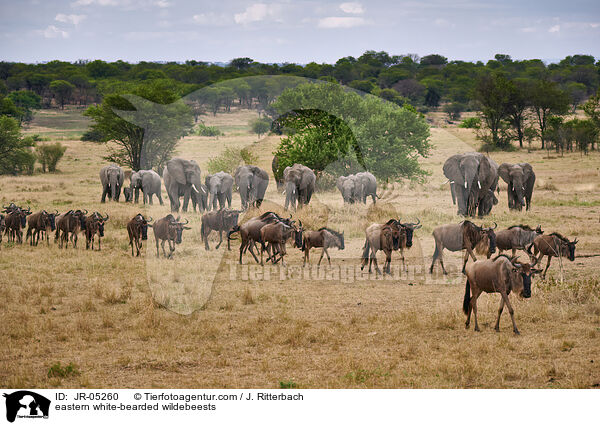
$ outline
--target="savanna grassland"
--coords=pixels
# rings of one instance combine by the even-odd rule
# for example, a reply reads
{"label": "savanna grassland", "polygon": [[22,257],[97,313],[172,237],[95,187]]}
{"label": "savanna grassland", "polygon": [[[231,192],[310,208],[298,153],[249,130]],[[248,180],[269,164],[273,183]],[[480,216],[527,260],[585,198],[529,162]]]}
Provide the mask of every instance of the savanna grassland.
{"label": "savanna grassland", "polygon": [[[64,144],[68,148],[57,173],[18,177],[0,176],[0,202],[63,211],[76,207],[110,214],[100,252],[86,251],[82,236],[76,249],[59,250],[51,238],[50,247],[2,244],[0,254],[0,381],[6,387],[264,387],[297,386],[301,388],[442,387],[524,387],[531,388],[598,387],[600,383],[600,284],[598,258],[589,256],[600,252],[600,154],[558,154],[541,151],[490,154],[498,162],[530,162],[538,175],[531,212],[508,212],[505,183],[501,182],[500,202],[484,223],[498,222],[499,228],[521,223],[543,226],[546,232],[556,231],[579,240],[575,262],[564,261],[562,274],[555,258],[545,281],[535,278],[531,298],[523,301],[511,295],[521,336],[514,336],[506,310],[498,334],[493,329],[500,296],[483,294],[479,300],[480,333],[465,329],[462,309],[465,281],[460,271],[460,253],[444,253],[451,274],[442,277],[438,265],[432,277],[422,271],[430,265],[433,248],[432,229],[441,224],[460,221],[440,168],[450,154],[474,150],[477,145],[472,130],[438,125],[431,129],[432,155],[421,162],[432,173],[425,185],[399,184],[379,188],[383,196],[376,206],[344,206],[338,191],[316,193],[310,206],[295,215],[308,228],[328,226],[346,233],[346,250],[331,250],[333,268],[321,266],[321,279],[302,278],[302,252],[288,245],[287,271],[271,266],[268,279],[248,254],[243,258],[249,269],[231,268],[237,259],[238,240],[232,241],[233,252],[215,251],[216,235],[210,235],[212,251],[206,252],[200,240],[200,214],[182,213],[190,222],[173,260],[157,259],[151,230],[141,258],[131,258],[125,225],[133,215],[145,211],[144,206],[112,202],[100,204],[101,188],[98,175],[107,147],[78,141],[87,124],[79,109],[39,112],[27,131]],[[406,259],[412,270],[408,276],[396,267],[393,280],[357,274],[365,228],[370,222],[382,222],[393,216],[409,221],[419,218],[424,226],[415,233],[415,242]],[[269,170],[277,135],[256,139],[247,124],[255,112],[238,111],[204,118],[207,125],[216,125],[226,134],[217,139],[188,135],[178,147],[178,155],[198,160],[204,173],[207,161],[229,146],[249,146],[260,159],[258,165]],[[263,210],[280,211],[284,199],[271,180]],[[169,213],[168,200],[163,187],[164,207],[157,205],[146,211],[156,219]],[[352,276],[335,274],[341,265],[354,271]],[[312,251],[311,262],[315,265],[320,250]],[[393,254],[392,265],[400,265],[398,252]],[[234,193],[234,207],[239,207],[239,196]]]}

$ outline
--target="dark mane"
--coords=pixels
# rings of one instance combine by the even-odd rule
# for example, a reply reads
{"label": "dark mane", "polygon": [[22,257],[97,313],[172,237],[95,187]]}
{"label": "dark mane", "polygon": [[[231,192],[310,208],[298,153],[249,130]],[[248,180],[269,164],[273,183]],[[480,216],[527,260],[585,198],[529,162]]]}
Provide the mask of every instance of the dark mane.
{"label": "dark mane", "polygon": [[337,237],[341,239],[343,239],[343,235],[339,232],[338,232],[326,227],[321,227],[323,228],[317,229],[320,231],[325,230],[331,233]]}
{"label": "dark mane", "polygon": [[390,219],[390,221],[389,219],[387,223],[384,224],[388,225],[392,224],[396,222],[396,219]]}
{"label": "dark mane", "polygon": [[263,219],[270,215],[274,215],[278,218],[280,218],[279,215],[274,212],[272,212],[268,211],[259,216],[260,219]]}
{"label": "dark mane", "polygon": [[554,236],[562,240],[563,242],[567,243],[571,242],[569,240],[560,234],[556,232],[554,232],[549,235]]}
{"label": "dark mane", "polygon": [[491,260],[494,261],[495,261],[501,257],[503,257],[507,259],[512,262],[512,257],[510,257],[506,254],[500,254],[498,255]]}
{"label": "dark mane", "polygon": [[514,225],[507,228],[509,229],[518,228],[522,228],[524,230],[531,231],[535,231],[531,227],[527,225],[520,224],[518,225]]}

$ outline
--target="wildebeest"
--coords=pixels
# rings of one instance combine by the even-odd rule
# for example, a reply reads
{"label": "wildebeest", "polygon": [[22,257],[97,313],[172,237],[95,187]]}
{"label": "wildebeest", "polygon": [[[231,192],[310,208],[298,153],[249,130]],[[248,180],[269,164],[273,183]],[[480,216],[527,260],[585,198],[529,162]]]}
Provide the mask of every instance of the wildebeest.
{"label": "wildebeest", "polygon": [[[443,273],[447,275],[443,262],[443,250],[447,249],[454,252],[458,251],[465,250],[462,272],[464,273],[469,256],[475,261],[477,260],[472,250],[478,247],[478,253],[482,253],[487,250],[487,259],[496,251],[496,237],[494,230],[497,226],[496,222],[493,227],[485,227],[478,226],[467,220],[457,224],[448,224],[440,226],[433,230],[433,234],[435,241],[435,249],[430,269],[430,273],[432,273],[435,262],[438,258],[442,267]],[[487,239],[487,243],[485,247],[479,243]],[[480,248],[482,252],[479,252]]]}
{"label": "wildebeest", "polygon": [[130,220],[127,225],[127,229],[129,238],[129,245],[131,246],[132,256],[134,256],[134,245],[137,251],[136,257],[140,255],[140,250],[142,247],[142,241],[147,239],[147,231],[148,227],[153,227],[149,223],[153,221],[151,216],[148,220],[142,214],[138,214]]}
{"label": "wildebeest", "polygon": [[68,245],[69,235],[71,235],[71,241],[75,249],[77,247],[78,233],[83,229],[85,229],[85,215],[87,214],[87,210],[83,211],[79,210],[69,210],[69,211],[59,215],[56,219],[56,226],[55,239],[59,244],[59,248],[63,248],[63,245],[66,243],[65,249]]}
{"label": "wildebeest", "polygon": [[101,238],[104,237],[104,226],[105,222],[109,220],[108,213],[104,218],[99,212],[95,212],[85,219],[85,227],[86,245],[86,249],[94,249],[95,236],[98,235],[98,250],[101,251]]}
{"label": "wildebeest", "polygon": [[317,248],[321,247],[322,251],[318,263],[319,266],[324,255],[326,255],[330,266],[331,264],[330,257],[327,249],[331,247],[336,247],[341,250],[345,249],[344,232],[340,233],[326,227],[323,227],[316,231],[307,231],[303,233],[302,251],[304,251],[304,258],[303,267],[308,261],[310,265],[309,253],[311,248]]}
{"label": "wildebeest", "polygon": [[499,331],[500,318],[505,304],[507,305],[512,321],[514,334],[519,334],[515,321],[513,308],[508,297],[511,291],[516,293],[525,298],[529,298],[531,294],[531,279],[533,274],[541,272],[533,268],[534,264],[518,262],[516,258],[510,258],[503,253],[492,259],[482,260],[471,263],[466,267],[466,274],[467,278],[463,303],[463,311],[468,316],[464,327],[469,328],[471,311],[474,315],[475,331],[479,331],[477,316],[477,300],[482,292],[493,293],[500,293],[502,297],[494,330]]}
{"label": "wildebeest", "polygon": [[422,227],[420,224],[420,219],[417,219],[417,223],[401,223],[399,220],[400,230],[400,237],[398,247],[402,259],[403,269],[408,270],[405,262],[404,249],[411,249],[412,245],[414,231]]}
{"label": "wildebeest", "polygon": [[55,217],[59,214],[57,210],[53,213],[48,213],[45,209],[29,216],[27,219],[28,227],[26,235],[26,240],[30,238],[30,245],[32,246],[37,245],[41,234],[43,241],[44,235],[48,246],[49,244],[49,239],[48,235],[49,231],[55,231],[56,227],[55,222]]}
{"label": "wildebeest", "polygon": [[253,249],[256,242],[261,242],[261,238],[260,231],[262,227],[270,223],[281,222],[291,225],[291,215],[289,219],[284,219],[274,212],[266,212],[261,215],[250,219],[241,225],[237,226],[228,233],[228,240],[232,234],[239,231],[241,241],[240,248],[239,263],[242,264],[242,257],[245,252],[249,250],[256,262],[259,262],[258,258]]}
{"label": "wildebeest", "polygon": [[[216,247],[217,250],[223,241],[222,237],[222,233],[226,231],[226,235],[237,226],[239,215],[241,211],[228,209],[221,209],[219,210],[211,211],[203,214],[201,221],[201,237],[205,244],[205,250],[209,250],[208,237],[212,230],[219,232],[219,242]],[[227,243],[228,250],[230,250],[230,239],[228,236]]]}
{"label": "wildebeest", "polygon": [[2,241],[2,235],[5,229],[5,219],[4,215],[0,214],[0,244]]}
{"label": "wildebeest", "polygon": [[[574,262],[575,254],[575,249],[578,242],[576,237],[572,242],[558,233],[555,232],[548,235],[541,235],[535,238],[532,244],[526,249],[532,258],[537,256],[536,260],[538,264],[540,264],[544,256],[548,256],[548,260],[542,276],[545,280],[546,272],[550,266],[552,257],[565,257]],[[533,253],[530,251],[533,246]]]}
{"label": "wildebeest", "polygon": [[[172,214],[167,215],[167,216],[157,220],[153,226],[154,234],[156,243],[157,257],[159,257],[159,243],[160,241],[163,253],[166,258],[171,258],[175,249],[175,244],[181,244],[182,240],[182,233],[184,229],[188,230],[192,228],[185,226],[188,222],[187,218],[185,223],[180,222],[180,217],[175,218]],[[167,240],[168,242],[170,251],[168,255],[165,251],[164,245]]]}
{"label": "wildebeest", "polygon": [[[290,224],[280,221],[267,224],[260,229],[261,255],[261,260],[260,264],[263,265],[263,254],[266,249],[269,257],[268,257],[267,261],[271,260],[272,264],[276,264],[280,259],[285,267],[284,257],[286,254],[286,244],[288,239],[293,236],[294,238],[294,245],[300,249],[302,246],[302,224],[299,220],[299,226],[297,226],[293,220]],[[277,260],[277,254],[281,255]]]}
{"label": "wildebeest", "polygon": [[27,225],[27,216],[31,214],[30,207],[26,210],[15,205],[11,204],[9,207],[5,207],[4,210],[7,214],[5,218],[5,234],[7,234],[9,242],[14,241],[20,244],[23,242],[23,234],[22,229]]}
{"label": "wildebeest", "polygon": [[391,274],[391,259],[392,251],[399,249],[401,234],[401,226],[399,221],[395,219],[391,219],[384,224],[372,224],[365,230],[366,238],[363,248],[362,260],[361,265],[361,271],[369,262],[369,274],[372,270],[372,265],[374,262],[377,275],[381,274],[377,263],[376,254],[379,250],[383,250],[386,256],[384,267],[384,273]]}
{"label": "wildebeest", "polygon": [[515,257],[517,249],[524,250],[532,243],[535,238],[544,233],[539,224],[535,230],[528,226],[520,224],[511,226],[509,228],[496,232],[496,246],[500,253],[506,250],[512,250],[512,256]]}

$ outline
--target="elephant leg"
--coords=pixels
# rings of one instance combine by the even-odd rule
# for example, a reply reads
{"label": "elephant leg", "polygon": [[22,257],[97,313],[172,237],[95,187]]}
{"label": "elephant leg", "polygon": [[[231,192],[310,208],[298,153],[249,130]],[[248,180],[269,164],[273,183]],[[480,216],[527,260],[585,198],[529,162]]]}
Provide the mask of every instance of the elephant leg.
{"label": "elephant leg", "polygon": [[107,195],[109,191],[109,187],[108,186],[104,186],[103,189],[102,197],[101,199],[101,203],[105,203],[106,195]]}
{"label": "elephant leg", "polygon": [[157,197],[161,206],[164,204],[163,201],[162,197],[160,193],[157,193]]}
{"label": "elephant leg", "polygon": [[188,192],[187,191],[184,195],[184,200],[182,210],[183,212],[187,212],[189,202],[190,198],[190,193]]}

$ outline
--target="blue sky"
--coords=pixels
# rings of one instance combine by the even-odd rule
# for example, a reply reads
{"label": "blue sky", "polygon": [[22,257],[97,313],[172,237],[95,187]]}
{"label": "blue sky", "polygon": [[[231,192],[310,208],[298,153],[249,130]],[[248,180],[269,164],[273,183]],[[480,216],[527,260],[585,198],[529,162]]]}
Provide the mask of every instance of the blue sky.
{"label": "blue sky", "polygon": [[190,59],[205,61],[227,61],[236,57],[249,57],[262,62],[287,62],[306,63],[311,61],[332,63],[343,56],[358,56],[366,50],[384,50],[391,54],[415,53],[421,56],[437,52],[451,59],[488,61],[496,53],[506,53],[517,59],[536,58],[552,61],[574,54],[591,54],[600,60],[600,2],[596,0],[545,1],[507,0],[502,1],[442,0],[409,1],[244,1],[125,0],[0,0],[0,60],[35,62],[57,59],[72,61],[80,59],[180,61]]}

